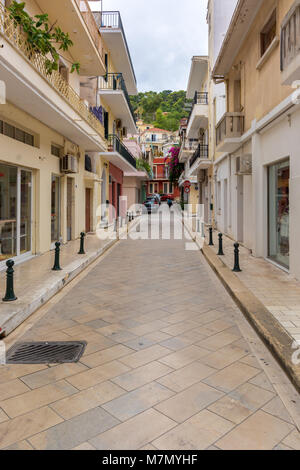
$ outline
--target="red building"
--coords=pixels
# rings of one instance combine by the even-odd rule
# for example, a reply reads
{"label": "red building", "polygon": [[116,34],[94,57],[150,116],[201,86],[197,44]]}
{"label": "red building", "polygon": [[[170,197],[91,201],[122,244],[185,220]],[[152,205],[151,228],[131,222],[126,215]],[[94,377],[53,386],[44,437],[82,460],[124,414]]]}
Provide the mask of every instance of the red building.
{"label": "red building", "polygon": [[167,164],[169,160],[168,158],[166,161],[164,157],[158,157],[153,160],[153,172],[154,178],[148,181],[147,190],[147,197],[154,193],[163,194],[168,194],[172,195],[176,199],[180,199],[180,191],[177,185],[176,186],[172,183],[169,182],[168,166]]}

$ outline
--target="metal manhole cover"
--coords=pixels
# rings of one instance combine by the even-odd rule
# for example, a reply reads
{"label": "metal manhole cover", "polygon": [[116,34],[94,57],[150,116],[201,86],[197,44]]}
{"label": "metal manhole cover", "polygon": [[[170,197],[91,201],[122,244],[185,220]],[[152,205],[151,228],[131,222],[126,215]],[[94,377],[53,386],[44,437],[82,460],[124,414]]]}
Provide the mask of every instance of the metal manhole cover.
{"label": "metal manhole cover", "polygon": [[78,362],[84,352],[87,342],[83,341],[73,341],[71,342],[31,342],[17,343],[8,350],[6,357],[6,364],[44,364],[69,363]]}

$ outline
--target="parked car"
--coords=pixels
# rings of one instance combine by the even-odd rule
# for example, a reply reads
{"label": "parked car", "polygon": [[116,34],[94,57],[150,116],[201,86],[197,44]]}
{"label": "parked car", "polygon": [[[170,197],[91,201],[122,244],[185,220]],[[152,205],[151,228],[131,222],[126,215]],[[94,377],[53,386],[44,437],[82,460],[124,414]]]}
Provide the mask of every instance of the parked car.
{"label": "parked car", "polygon": [[162,195],[161,196],[161,200],[162,202],[166,202],[168,199],[174,201],[174,196],[171,194],[164,194]]}
{"label": "parked car", "polygon": [[147,197],[146,201],[144,202],[144,206],[146,207],[148,214],[152,213],[157,211],[159,207],[159,203],[157,198],[154,195],[152,196]]}

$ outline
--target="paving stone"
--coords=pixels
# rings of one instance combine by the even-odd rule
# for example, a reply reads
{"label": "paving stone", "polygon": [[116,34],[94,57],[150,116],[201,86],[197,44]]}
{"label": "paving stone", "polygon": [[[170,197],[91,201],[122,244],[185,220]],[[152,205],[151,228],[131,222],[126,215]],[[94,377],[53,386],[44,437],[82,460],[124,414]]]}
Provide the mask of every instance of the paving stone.
{"label": "paving stone", "polygon": [[208,365],[217,369],[222,369],[237,361],[249,353],[242,348],[233,345],[229,345],[217,351],[206,356],[204,362]]}
{"label": "paving stone", "polygon": [[208,409],[227,419],[232,421],[237,424],[241,422],[256,411],[266,403],[270,401],[274,395],[273,393],[255,386],[249,383],[245,383],[218,401],[211,405]]}
{"label": "paving stone", "polygon": [[70,419],[91,409],[95,408],[124,394],[126,392],[117,385],[107,381],[77,393],[69,397],[57,401],[51,405],[51,408],[66,420]]}
{"label": "paving stone", "polygon": [[170,350],[159,345],[155,345],[150,347],[121,358],[120,361],[121,362],[129,367],[136,368],[161,358],[169,354]]}
{"label": "paving stone", "polygon": [[134,352],[133,350],[125,346],[121,345],[116,345],[114,346],[89,355],[87,355],[81,358],[80,362],[89,367],[93,368],[105,363],[110,362],[116,359],[118,359]]}
{"label": "paving stone", "polygon": [[211,368],[199,362],[194,362],[181,369],[179,369],[157,380],[161,384],[176,392],[180,392],[194,384],[199,382],[203,379],[215,373],[216,369]]}
{"label": "paving stone", "polygon": [[3,450],[9,450],[13,451],[20,450],[33,450],[33,447],[25,440],[23,440],[8,447]]}
{"label": "paving stone", "polygon": [[25,439],[34,434],[40,433],[46,429],[56,425],[64,420],[48,407],[44,407],[21,416],[15,418],[0,424],[0,448],[2,449]]}
{"label": "paving stone", "polygon": [[159,361],[175,369],[181,368],[191,363],[198,359],[200,359],[209,354],[209,351],[199,347],[195,346],[190,346],[174,353],[167,355]]}
{"label": "paving stone", "polygon": [[17,379],[4,383],[0,385],[0,402],[14,396],[20,395],[30,390],[30,388],[25,385],[21,380]]}
{"label": "paving stone", "polygon": [[154,408],[173,419],[178,422],[182,422],[189,418],[193,415],[197,413],[222,397],[223,393],[201,382],[192,386],[186,390],[177,394],[164,402]]}
{"label": "paving stone", "polygon": [[28,439],[35,449],[42,450],[59,450],[70,449],[75,447],[84,441],[87,441],[100,433],[105,431],[117,425],[118,421],[102,409],[98,408],[95,408],[84,413],[69,420],[52,427],[46,431],[39,433]]}
{"label": "paving stone", "polygon": [[283,421],[260,410],[259,410],[230,432],[225,436],[215,443],[217,446],[224,450],[267,450],[272,449],[282,441],[290,432],[293,428],[293,426]]}
{"label": "paving stone", "polygon": [[263,407],[262,409],[267,412],[279,418],[292,424],[294,424],[294,423],[291,417],[281,400],[278,396],[276,396]]}
{"label": "paving stone", "polygon": [[73,394],[78,391],[68,383],[63,380],[28,392],[13,398],[0,402],[0,405],[5,412],[12,418],[29,412],[35,409],[49,404],[60,399]]}
{"label": "paving stone", "polygon": [[135,369],[131,371],[112,379],[113,382],[117,384],[121,387],[128,391],[131,391],[163,376],[174,370],[167,366],[156,361],[155,361],[143,366]]}
{"label": "paving stone", "polygon": [[161,450],[196,450],[194,449],[203,450],[219,439],[222,436],[232,429],[234,425],[230,422],[206,410],[204,410],[194,416],[165,434],[161,437],[153,442],[154,446]]}
{"label": "paving stone", "polygon": [[93,447],[90,443],[86,442],[83,443],[73,448],[72,450],[96,450],[95,447]]}
{"label": "paving stone", "polygon": [[132,418],[108,431],[101,434],[90,440],[91,444],[100,450],[105,450],[109,449],[114,450],[135,450],[140,448],[157,438],[168,431],[177,424],[167,417],[157,411],[151,409]]}
{"label": "paving stone", "polygon": [[300,450],[300,432],[296,429],[295,429],[283,440],[283,444],[284,444],[291,448],[295,450]]}
{"label": "paving stone", "polygon": [[245,364],[239,362],[235,362],[235,363],[211,375],[207,378],[203,380],[206,383],[226,393],[227,393],[236,388],[240,385],[246,382],[254,377],[259,374],[259,369],[254,368]]}
{"label": "paving stone", "polygon": [[117,376],[121,375],[129,370],[129,368],[123,364],[117,361],[112,361],[81,373],[72,376],[67,378],[68,382],[80,390],[86,389]]}
{"label": "paving stone", "polygon": [[82,364],[78,363],[73,363],[71,364],[62,364],[40,371],[22,377],[22,381],[29,387],[32,389],[38,388],[43,386],[60,380],[79,373],[88,368]]}
{"label": "paving stone", "polygon": [[153,382],[124,395],[103,405],[102,407],[111,414],[121,421],[124,421],[148,409],[174,395],[172,391],[157,383]]}

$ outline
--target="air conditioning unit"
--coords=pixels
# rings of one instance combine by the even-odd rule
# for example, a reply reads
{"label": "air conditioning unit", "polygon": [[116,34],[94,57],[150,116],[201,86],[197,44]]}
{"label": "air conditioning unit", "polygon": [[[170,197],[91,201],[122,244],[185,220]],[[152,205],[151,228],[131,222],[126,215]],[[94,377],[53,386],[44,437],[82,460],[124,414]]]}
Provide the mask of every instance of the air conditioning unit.
{"label": "air conditioning unit", "polygon": [[79,146],[71,142],[66,140],[64,144],[64,155],[69,155],[78,156],[79,154]]}
{"label": "air conditioning unit", "polygon": [[252,175],[252,156],[251,154],[247,154],[236,158],[236,175]]}
{"label": "air conditioning unit", "polygon": [[206,180],[206,174],[205,170],[200,170],[199,175],[199,183],[204,183]]}
{"label": "air conditioning unit", "polygon": [[116,122],[116,128],[119,129],[122,127],[122,123],[121,119],[117,119]]}
{"label": "air conditioning unit", "polygon": [[61,172],[64,173],[78,173],[78,161],[76,156],[70,155],[67,154],[61,158]]}

